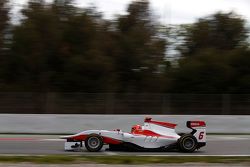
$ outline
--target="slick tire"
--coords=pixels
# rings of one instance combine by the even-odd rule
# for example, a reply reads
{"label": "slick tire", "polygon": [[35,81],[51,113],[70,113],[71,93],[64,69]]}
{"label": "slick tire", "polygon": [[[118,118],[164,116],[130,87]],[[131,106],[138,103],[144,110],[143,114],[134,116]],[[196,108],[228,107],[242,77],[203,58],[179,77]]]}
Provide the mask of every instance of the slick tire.
{"label": "slick tire", "polygon": [[178,145],[179,149],[181,152],[185,152],[189,153],[194,152],[197,148],[197,140],[193,135],[189,134],[186,134],[182,136],[181,137],[178,141]]}
{"label": "slick tire", "polygon": [[91,134],[86,138],[85,142],[85,146],[88,151],[93,152],[97,152],[101,150],[103,146],[103,138],[100,136],[96,134]]}

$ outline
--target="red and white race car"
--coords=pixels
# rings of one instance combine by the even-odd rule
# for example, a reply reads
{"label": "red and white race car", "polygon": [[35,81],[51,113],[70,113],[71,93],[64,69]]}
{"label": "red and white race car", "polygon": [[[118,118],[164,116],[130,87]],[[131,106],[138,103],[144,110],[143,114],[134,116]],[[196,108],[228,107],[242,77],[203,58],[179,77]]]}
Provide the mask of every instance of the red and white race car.
{"label": "red and white race car", "polygon": [[184,152],[193,152],[198,149],[206,145],[206,125],[204,121],[187,121],[187,127],[193,130],[191,133],[181,134],[177,134],[175,130],[176,124],[165,122],[155,121],[150,118],[145,118],[143,126],[139,125],[133,126],[130,133],[124,132],[118,129],[113,131],[105,130],[88,130],[78,133],[74,135],[64,136],[60,137],[63,139],[66,139],[65,146],[65,151],[73,151],[81,149],[83,146],[83,141],[87,150],[91,152],[96,152],[101,150],[104,145],[109,145],[109,150],[116,151],[167,151],[174,150]]}

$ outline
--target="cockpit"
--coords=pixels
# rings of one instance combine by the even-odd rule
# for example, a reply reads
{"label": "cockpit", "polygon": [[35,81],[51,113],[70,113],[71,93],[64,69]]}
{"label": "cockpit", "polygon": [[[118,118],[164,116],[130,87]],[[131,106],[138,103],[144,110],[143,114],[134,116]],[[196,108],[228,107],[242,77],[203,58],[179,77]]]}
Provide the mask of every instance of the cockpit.
{"label": "cockpit", "polygon": [[143,131],[144,127],[144,126],[139,125],[135,125],[133,126],[132,126],[131,130],[131,134],[139,134]]}

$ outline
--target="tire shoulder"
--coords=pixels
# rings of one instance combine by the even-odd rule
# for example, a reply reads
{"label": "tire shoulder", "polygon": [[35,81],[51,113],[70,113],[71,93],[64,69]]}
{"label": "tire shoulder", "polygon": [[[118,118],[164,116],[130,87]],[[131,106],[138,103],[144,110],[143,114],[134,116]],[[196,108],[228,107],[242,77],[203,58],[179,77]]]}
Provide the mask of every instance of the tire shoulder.
{"label": "tire shoulder", "polygon": [[[198,145],[197,139],[191,134],[185,134],[181,136],[178,141],[178,146],[180,150],[180,151],[185,152],[190,152],[188,153],[193,152],[197,149],[197,143]],[[192,149],[188,150],[183,147],[183,143],[182,143],[185,138],[187,138],[190,137],[193,139],[194,139],[195,143],[195,145]]]}

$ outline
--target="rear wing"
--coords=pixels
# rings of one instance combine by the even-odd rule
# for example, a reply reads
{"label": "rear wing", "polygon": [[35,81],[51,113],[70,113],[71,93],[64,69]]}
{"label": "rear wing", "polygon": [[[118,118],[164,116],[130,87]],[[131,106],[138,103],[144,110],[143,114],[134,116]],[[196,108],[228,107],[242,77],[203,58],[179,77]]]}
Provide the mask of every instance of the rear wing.
{"label": "rear wing", "polygon": [[187,121],[187,124],[186,124],[188,128],[192,129],[192,130],[191,134],[196,138],[198,143],[205,143],[206,141],[206,123],[203,121]]}

